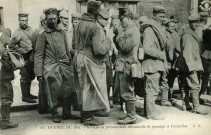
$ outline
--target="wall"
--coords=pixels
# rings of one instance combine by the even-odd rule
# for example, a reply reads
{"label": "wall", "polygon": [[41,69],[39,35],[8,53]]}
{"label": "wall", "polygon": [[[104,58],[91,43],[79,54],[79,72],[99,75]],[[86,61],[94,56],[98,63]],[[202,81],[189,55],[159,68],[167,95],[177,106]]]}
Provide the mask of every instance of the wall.
{"label": "wall", "polygon": [[[24,12],[29,13],[29,27],[30,25],[33,29],[38,28],[39,24],[39,20],[40,16],[43,12],[44,9],[52,7],[56,8],[60,10],[63,8],[64,9],[69,10],[70,16],[71,18],[71,13],[76,12],[76,1],[74,0],[33,0],[0,0],[0,7],[3,7],[4,23],[5,27],[11,28],[12,32],[14,32],[14,30],[18,28],[18,14],[21,10]],[[20,1],[21,5],[20,6],[18,1]],[[71,24],[71,21],[70,22]]]}
{"label": "wall", "polygon": [[[158,5],[162,6],[166,8],[167,12],[166,16],[169,17],[171,15],[176,15],[177,19],[178,17],[180,22],[181,21],[183,23],[187,23],[187,18],[189,15],[191,8],[191,0],[142,0],[142,2],[140,4],[139,13],[142,15],[146,15],[152,18],[152,10],[153,6]],[[196,1],[198,0],[194,0]]]}

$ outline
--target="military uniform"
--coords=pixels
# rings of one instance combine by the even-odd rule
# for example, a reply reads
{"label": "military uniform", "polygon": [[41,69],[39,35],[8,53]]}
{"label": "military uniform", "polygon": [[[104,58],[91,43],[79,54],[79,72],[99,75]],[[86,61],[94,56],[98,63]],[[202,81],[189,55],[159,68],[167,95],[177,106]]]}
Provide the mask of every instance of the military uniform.
{"label": "military uniform", "polygon": [[2,64],[0,68],[0,86],[1,104],[1,117],[0,128],[4,129],[9,128],[14,128],[18,126],[18,124],[9,122],[10,116],[10,111],[11,105],[13,102],[13,89],[11,81],[14,80],[14,76],[13,69],[9,56],[7,52],[6,47],[9,43],[9,42],[11,35],[11,30],[9,29],[4,29],[0,38],[0,52],[1,60],[0,58]]}
{"label": "military uniform", "polygon": [[91,123],[95,125],[102,125],[103,123],[96,120],[92,119],[93,111],[104,109],[109,111],[110,109],[108,99],[106,83],[106,72],[105,57],[108,53],[111,47],[111,40],[108,38],[104,39],[105,34],[103,30],[98,27],[95,21],[94,13],[90,12],[100,8],[101,2],[97,1],[89,1],[88,6],[89,12],[82,15],[81,20],[78,24],[74,29],[73,36],[73,47],[75,52],[74,65],[74,69],[75,73],[74,77],[75,85],[76,92],[78,96],[78,102],[81,106],[83,120],[85,125]]}
{"label": "military uniform", "polygon": [[119,85],[120,91],[120,95],[125,103],[126,105],[127,115],[123,118],[119,118],[121,119],[117,122],[120,124],[124,124],[133,123],[136,121],[135,110],[135,102],[136,100],[134,90],[134,79],[132,76],[132,65],[136,65],[136,66],[140,71],[141,69],[141,65],[138,59],[138,50],[140,43],[140,33],[138,28],[132,21],[132,12],[128,9],[124,8],[120,8],[119,11],[119,16],[121,20],[125,17],[127,17],[131,19],[131,23],[121,31],[122,30],[118,30],[118,34],[115,40],[116,46],[118,50],[118,56],[115,62],[116,63],[115,67],[116,77],[118,81],[114,82],[118,85]]}
{"label": "military uniform", "polygon": [[[181,52],[180,56],[179,56],[176,64],[175,67],[178,71],[183,72],[183,81],[185,84],[185,99],[184,99],[186,107],[190,108],[189,107],[189,91],[192,95],[193,109],[193,112],[203,114],[207,114],[201,111],[199,107],[199,96],[200,84],[197,72],[202,71],[203,71],[203,68],[200,55],[200,40],[197,34],[190,28],[189,28],[187,29],[186,29],[181,37]],[[198,21],[200,20],[200,16],[198,15],[192,15],[188,18],[190,22],[190,23],[194,21]]]}
{"label": "military uniform", "polygon": [[[159,88],[162,74],[165,70],[164,61],[166,61],[166,56],[165,51],[164,49],[166,40],[166,36],[163,29],[162,28],[161,24],[157,22],[154,20],[149,20],[145,22],[142,25],[141,29],[143,29],[143,46],[145,54],[145,58],[143,62],[142,61],[143,70],[145,74],[145,84],[146,98],[145,96],[146,114],[148,119],[163,119],[156,108],[155,103],[155,99],[156,101],[159,92]],[[156,11],[156,12],[165,13],[165,9],[162,7],[154,7],[153,12]]]}
{"label": "military uniform", "polygon": [[[26,29],[18,28],[14,33],[11,39],[9,46],[10,49],[15,51],[22,55],[25,61],[25,66],[20,69],[20,76],[21,74],[20,82],[22,93],[22,100],[24,101],[33,103],[37,101],[31,99],[34,98],[38,98],[30,94],[31,84],[32,80],[34,80],[35,76],[34,72],[34,68],[33,51],[32,36],[33,32],[31,28],[28,25]],[[20,17],[20,14],[19,15]]]}
{"label": "military uniform", "polygon": [[[58,105],[59,97],[63,97],[63,119],[69,119],[70,115],[70,103],[73,92],[74,94],[73,83],[73,79],[72,62],[71,64],[72,59],[70,55],[68,46],[65,33],[60,29],[57,26],[55,29],[51,29],[46,27],[44,31],[40,34],[38,36],[35,49],[35,72],[39,79],[40,81],[41,77],[43,77],[46,84],[46,91],[48,99],[48,101],[52,110],[53,120],[55,122],[60,122],[59,118],[58,117],[57,107]],[[45,15],[51,14],[56,14],[58,10],[51,8],[47,10],[46,9]]]}

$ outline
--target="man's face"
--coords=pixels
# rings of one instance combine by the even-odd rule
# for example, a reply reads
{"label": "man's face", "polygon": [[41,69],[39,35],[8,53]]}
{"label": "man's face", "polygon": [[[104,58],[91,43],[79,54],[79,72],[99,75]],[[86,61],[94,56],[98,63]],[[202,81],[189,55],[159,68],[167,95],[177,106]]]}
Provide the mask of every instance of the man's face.
{"label": "man's face", "polygon": [[28,17],[19,17],[19,23],[21,27],[21,28],[26,29],[28,26]]}
{"label": "man's face", "polygon": [[163,18],[165,18],[165,14],[163,13],[158,13],[154,15],[154,20],[160,23],[161,25],[163,23],[165,19]]}
{"label": "man's face", "polygon": [[98,15],[97,20],[103,27],[106,27],[108,23],[108,19],[102,18],[100,15],[99,17]]}
{"label": "man's face", "polygon": [[188,23],[190,24],[189,25],[192,30],[195,31],[199,25],[200,21],[192,21]]}
{"label": "man's face", "polygon": [[112,19],[112,23],[111,21],[113,27],[115,27],[116,28],[120,23],[119,19]]}
{"label": "man's face", "polygon": [[65,26],[68,25],[69,19],[64,17],[60,17],[60,20]]}
{"label": "man's face", "polygon": [[46,18],[47,26],[53,28],[56,26],[57,26],[57,19],[58,21],[57,15],[53,14],[49,14],[51,15],[47,15]]}
{"label": "man's face", "polygon": [[130,21],[129,17],[122,17],[121,19],[120,17],[120,22],[123,28],[125,28],[129,25]]}
{"label": "man's face", "polygon": [[79,19],[73,19],[72,22],[74,28],[79,22]]}
{"label": "man's face", "polygon": [[176,25],[174,22],[170,22],[168,25],[168,27],[167,27],[170,32],[173,33],[175,31]]}

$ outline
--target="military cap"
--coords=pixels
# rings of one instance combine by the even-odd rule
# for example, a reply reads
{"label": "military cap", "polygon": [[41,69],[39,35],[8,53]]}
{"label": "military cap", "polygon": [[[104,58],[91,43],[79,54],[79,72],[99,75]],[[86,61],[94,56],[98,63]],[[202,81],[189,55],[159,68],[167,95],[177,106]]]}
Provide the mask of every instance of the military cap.
{"label": "military cap", "polygon": [[120,19],[124,17],[128,17],[132,18],[133,17],[132,13],[130,9],[123,7],[125,8],[119,8],[119,17]]}
{"label": "military cap", "polygon": [[114,19],[118,19],[120,18],[116,15],[112,15],[111,18]]}
{"label": "military cap", "polygon": [[57,15],[58,14],[58,10],[55,8],[51,8],[44,10],[44,14],[47,16],[48,15],[53,14]]}
{"label": "military cap", "polygon": [[28,17],[29,14],[27,13],[19,13],[18,16],[21,17]]}
{"label": "military cap", "polygon": [[191,14],[188,18],[189,21],[200,21],[200,15],[198,14]]}
{"label": "military cap", "polygon": [[45,20],[46,17],[45,14],[42,14],[40,17],[40,21],[41,23],[44,19]]}
{"label": "military cap", "polygon": [[81,14],[79,13],[75,13],[71,14],[71,15],[73,19],[75,18],[76,19],[80,19],[81,18]]}
{"label": "military cap", "polygon": [[99,15],[100,15],[105,19],[109,19],[110,15],[109,17],[109,9],[101,9],[99,13]]}
{"label": "military cap", "polygon": [[89,0],[87,4],[87,9],[91,9],[96,10],[100,8],[101,2],[102,1],[90,0]]}
{"label": "military cap", "polygon": [[61,12],[60,10],[59,17],[68,18],[69,18],[69,15],[67,10],[62,10]]}
{"label": "military cap", "polygon": [[132,14],[132,19],[134,20],[138,20],[139,15],[137,14]]}
{"label": "military cap", "polygon": [[166,13],[166,11],[164,7],[160,6],[154,6],[153,9],[153,13]]}

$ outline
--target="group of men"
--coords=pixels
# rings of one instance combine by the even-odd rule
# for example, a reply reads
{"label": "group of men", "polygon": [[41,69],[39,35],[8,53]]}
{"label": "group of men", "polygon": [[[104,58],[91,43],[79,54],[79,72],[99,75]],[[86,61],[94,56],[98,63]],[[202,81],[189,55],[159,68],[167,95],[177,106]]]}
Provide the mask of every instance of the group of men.
{"label": "group of men", "polygon": [[[104,122],[93,117],[96,116],[109,116],[110,107],[112,107],[109,97],[111,87],[114,88],[114,97],[119,98],[125,103],[126,115],[121,116],[118,121],[119,124],[132,124],[136,122],[136,113],[135,109],[136,95],[135,89],[144,89],[145,93],[144,98],[144,107],[146,119],[159,120],[165,119],[156,107],[155,102],[161,90],[161,106],[171,106],[171,102],[172,90],[175,78],[179,78],[180,85],[183,92],[184,110],[191,110],[195,113],[204,114],[208,114],[200,109],[199,99],[200,85],[200,75],[203,68],[201,58],[205,60],[207,65],[210,65],[209,41],[202,42],[196,32],[202,18],[197,14],[193,14],[188,17],[189,22],[189,26],[183,30],[180,36],[176,33],[176,22],[175,18],[165,19],[166,10],[160,6],[153,6],[153,20],[143,16],[137,21],[137,17],[127,8],[119,8],[119,16],[112,16],[110,30],[106,29],[109,18],[109,9],[102,8],[100,1],[91,0],[87,4],[87,12],[81,16],[77,15],[72,17],[73,28],[70,32],[68,25],[68,20],[69,16],[67,11],[63,10],[59,13],[57,9],[53,8],[46,9],[40,20],[40,28],[33,32],[28,25],[28,14],[19,14],[20,27],[14,33],[10,40],[10,34],[7,39],[1,40],[2,44],[5,49],[0,48],[2,61],[1,76],[1,128],[10,128],[17,127],[18,123],[13,123],[9,121],[10,107],[13,100],[13,91],[11,82],[14,78],[13,69],[9,63],[10,59],[7,53],[7,47],[17,52],[22,55],[25,61],[25,66],[20,70],[21,78],[22,101],[32,103],[39,97],[30,94],[31,82],[36,76],[39,82],[40,89],[39,96],[40,103],[45,105],[41,107],[40,113],[48,113],[48,105],[51,110],[53,122],[57,123],[61,122],[57,109],[60,101],[62,104],[62,120],[78,119],[87,126],[95,126],[104,124]],[[76,110],[80,110],[80,117],[71,114],[71,105],[75,105]],[[191,97],[193,108],[189,103],[189,94]],[[202,53],[200,49],[203,43],[205,48]],[[113,79],[113,63],[115,74]],[[211,35],[208,30],[207,36]],[[208,68],[205,72],[210,72]]]}

